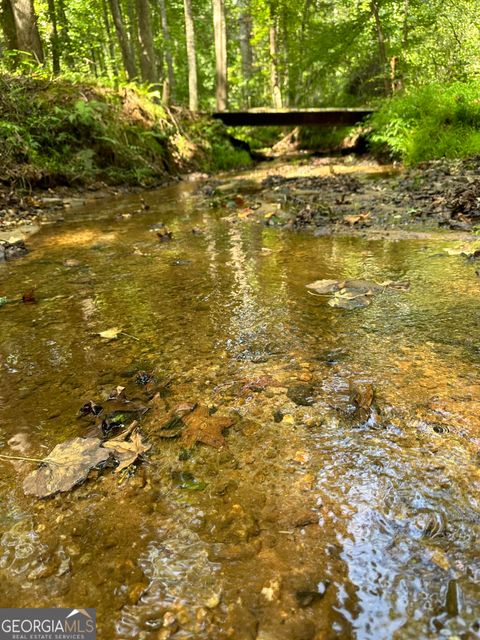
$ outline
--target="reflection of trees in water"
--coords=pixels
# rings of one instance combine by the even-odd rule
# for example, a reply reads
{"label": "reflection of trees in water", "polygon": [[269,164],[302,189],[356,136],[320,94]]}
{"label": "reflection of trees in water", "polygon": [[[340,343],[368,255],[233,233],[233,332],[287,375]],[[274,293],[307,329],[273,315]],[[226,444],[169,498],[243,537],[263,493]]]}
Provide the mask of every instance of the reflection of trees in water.
{"label": "reflection of trees in water", "polygon": [[288,343],[288,308],[286,302],[286,283],[281,270],[281,265],[268,255],[262,256],[262,236],[258,234],[258,228],[253,230],[248,227],[243,228],[239,225],[233,224],[229,226],[230,258],[228,265],[233,272],[231,315],[230,315],[227,347],[241,360],[261,361],[276,353],[283,353]]}

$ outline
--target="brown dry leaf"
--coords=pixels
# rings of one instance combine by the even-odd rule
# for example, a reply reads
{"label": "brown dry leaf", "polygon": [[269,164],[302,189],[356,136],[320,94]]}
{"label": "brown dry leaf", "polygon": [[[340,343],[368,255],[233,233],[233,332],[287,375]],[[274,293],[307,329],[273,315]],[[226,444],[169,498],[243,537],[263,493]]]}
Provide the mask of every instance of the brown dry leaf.
{"label": "brown dry leaf", "polygon": [[68,491],[85,480],[90,470],[104,463],[108,460],[110,453],[101,447],[101,441],[97,438],[76,438],[57,445],[44,460],[45,465],[30,473],[24,480],[23,487],[25,494],[43,498],[59,492]]}
{"label": "brown dry leaf", "polygon": [[182,417],[182,421],[186,426],[181,435],[181,441],[186,447],[190,447],[198,443],[202,443],[217,448],[224,446],[226,442],[223,436],[223,431],[234,424],[234,420],[229,417],[215,415],[210,415],[208,407],[203,405],[199,405],[189,414]]}
{"label": "brown dry leaf", "polygon": [[22,296],[22,299],[23,303],[29,304],[33,304],[37,302],[36,300],[35,293],[33,290],[29,290],[25,292],[24,292]]}
{"label": "brown dry leaf", "polygon": [[109,400],[119,399],[126,400],[126,389],[124,386],[118,385],[111,391],[108,397],[108,401]]}
{"label": "brown dry leaf", "polygon": [[343,222],[352,226],[361,222],[363,222],[369,219],[371,215],[371,212],[367,212],[367,213],[355,215],[350,215],[344,216],[343,221]]}
{"label": "brown dry leaf", "polygon": [[117,473],[133,464],[140,456],[151,448],[151,444],[145,444],[138,430],[131,435],[130,441],[126,441],[122,435],[118,438],[114,438],[107,441],[102,445],[106,448],[113,450],[120,463],[115,470],[115,473]]}
{"label": "brown dry leaf", "polygon": [[242,220],[247,218],[253,214],[254,212],[254,210],[250,208],[245,208],[245,209],[239,212],[238,215],[238,219]]}

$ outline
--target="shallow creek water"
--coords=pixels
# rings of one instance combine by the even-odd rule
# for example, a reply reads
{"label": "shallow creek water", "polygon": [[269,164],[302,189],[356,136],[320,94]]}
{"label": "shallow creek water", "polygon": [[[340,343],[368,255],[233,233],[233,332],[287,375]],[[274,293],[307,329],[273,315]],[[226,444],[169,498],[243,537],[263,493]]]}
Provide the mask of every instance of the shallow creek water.
{"label": "shallow creek water", "polygon": [[[198,205],[185,184],[145,195],[150,209],[119,220],[118,215],[140,207],[136,196],[104,202],[68,215],[64,223],[44,228],[28,242],[33,251],[26,258],[0,266],[0,295],[13,299],[34,288],[37,304],[7,304],[0,309],[0,453],[43,458],[58,442],[89,433],[92,425],[78,418],[78,410],[88,400],[101,401],[115,385],[130,385],[139,371],[153,372],[159,380],[170,380],[167,403],[203,402],[236,419],[221,450],[199,445],[186,453],[175,439],[161,439],[147,413],[142,429],[153,447],[134,475],[122,480],[109,469],[70,493],[42,501],[23,496],[21,484],[32,463],[0,461],[0,606],[97,607],[98,638],[282,640],[480,638],[480,559],[479,555],[480,421],[480,281],[471,262],[442,252],[449,240],[373,240],[323,237],[280,231],[247,221],[233,222]],[[310,295],[304,285],[319,278],[410,281],[410,291],[387,289],[366,309],[347,311],[328,307],[325,299]],[[352,387],[372,383],[376,393],[376,419],[363,424],[352,411]],[[162,221],[175,233],[172,242],[162,244],[148,228]],[[309,407],[292,401],[294,387],[308,391],[314,402]],[[117,340],[103,341],[96,333],[117,326],[125,331]]]}

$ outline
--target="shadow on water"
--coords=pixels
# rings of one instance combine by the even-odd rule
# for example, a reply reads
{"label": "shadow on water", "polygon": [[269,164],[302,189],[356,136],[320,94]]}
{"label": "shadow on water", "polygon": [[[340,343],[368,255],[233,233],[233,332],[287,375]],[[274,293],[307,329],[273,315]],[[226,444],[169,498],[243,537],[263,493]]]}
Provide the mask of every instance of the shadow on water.
{"label": "shadow on water", "polygon": [[[33,288],[38,304],[5,304],[1,309],[0,447],[3,453],[42,458],[60,441],[88,433],[89,426],[77,418],[79,407],[89,400],[102,400],[116,384],[129,384],[143,369],[168,382],[167,403],[200,402],[237,417],[221,450],[199,445],[185,452],[177,441],[158,438],[158,425],[147,417],[143,428],[153,448],[134,475],[120,480],[109,471],[70,492],[44,501],[24,497],[20,482],[32,467],[28,462],[1,462],[0,569],[2,606],[53,606],[96,607],[100,638],[165,638],[286,640],[480,638],[478,533],[480,366],[479,279],[464,258],[441,255],[445,242],[419,240],[381,241],[290,234],[250,222],[227,222],[221,215],[197,208],[188,185],[147,194],[150,210],[122,216],[139,208],[136,196],[105,203],[67,218],[64,224],[45,228],[30,241],[33,251],[26,259],[0,266],[0,294],[12,301]],[[410,281],[410,291],[387,289],[368,308],[350,312],[329,307],[325,299],[309,295],[304,284],[320,278]],[[375,388],[375,419],[359,419],[354,410],[351,390],[364,383]],[[161,243],[149,227],[165,222],[174,233],[172,242]],[[97,333],[114,326],[123,330],[118,340],[102,341]]]}

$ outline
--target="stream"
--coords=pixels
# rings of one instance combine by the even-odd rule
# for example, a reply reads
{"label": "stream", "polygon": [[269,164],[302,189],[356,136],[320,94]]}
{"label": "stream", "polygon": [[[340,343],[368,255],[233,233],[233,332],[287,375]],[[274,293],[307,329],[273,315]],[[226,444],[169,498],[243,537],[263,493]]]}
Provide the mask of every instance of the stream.
{"label": "stream", "polygon": [[[91,435],[96,422],[79,416],[79,407],[90,401],[102,404],[113,388],[124,385],[130,395],[142,396],[142,375],[158,380],[169,409],[181,403],[199,403],[234,419],[221,448],[198,444],[186,450],[177,439],[159,437],[160,426],[148,412],[139,424],[151,448],[133,472],[118,474],[107,468],[72,491],[43,500],[24,495],[21,482],[35,466],[33,462],[0,460],[0,601],[2,607],[96,607],[98,639],[285,640],[480,639],[480,500],[480,281],[470,260],[444,251],[456,243],[448,239],[378,239],[323,236],[277,229],[247,218],[232,221],[225,211],[210,209],[193,196],[195,184],[182,184],[143,194],[148,210],[137,194],[103,201],[66,213],[64,222],[45,226],[27,242],[32,251],[27,257],[0,265],[0,294],[10,301],[0,308],[0,453],[42,459],[61,441]],[[409,282],[409,289],[386,288],[367,308],[350,311],[329,306],[326,297],[312,295],[304,285],[319,279]],[[374,411],[362,419],[355,410],[355,394],[367,384],[375,390]],[[159,222],[167,225],[174,238],[163,243],[154,232]],[[116,339],[104,340],[98,334],[114,327],[121,331]],[[22,294],[33,291],[35,303],[22,303]]]}

